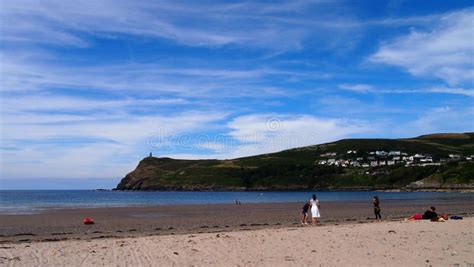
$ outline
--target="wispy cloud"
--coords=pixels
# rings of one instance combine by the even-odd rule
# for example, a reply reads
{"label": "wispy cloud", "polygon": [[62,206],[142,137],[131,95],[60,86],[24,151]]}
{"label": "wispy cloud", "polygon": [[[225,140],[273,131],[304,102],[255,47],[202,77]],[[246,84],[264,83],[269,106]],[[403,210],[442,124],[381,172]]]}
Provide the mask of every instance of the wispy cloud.
{"label": "wispy cloud", "polygon": [[168,98],[144,99],[124,98],[115,100],[113,99],[93,99],[82,97],[78,97],[64,96],[52,94],[40,94],[38,95],[28,95],[24,96],[18,95],[14,97],[4,98],[0,102],[5,113],[14,112],[44,112],[44,111],[59,112],[97,111],[103,111],[110,112],[119,109],[124,113],[131,109],[142,109],[146,107],[150,108],[164,106],[175,105],[185,105],[191,103],[187,100],[182,98]]}
{"label": "wispy cloud", "polygon": [[346,90],[355,92],[362,93],[370,92],[374,90],[373,86],[366,84],[343,84],[339,85],[339,88]]}
{"label": "wispy cloud", "polygon": [[88,116],[90,115],[24,114],[11,114],[6,118],[2,119],[2,125],[6,130],[2,132],[2,141],[15,140],[35,140],[40,141],[52,138],[71,137],[81,137],[105,139],[124,144],[131,144],[149,137],[157,133],[164,135],[169,135],[209,127],[208,123],[225,118],[225,113],[216,113],[186,112],[182,114],[175,114],[168,116],[162,115],[152,116],[154,115],[120,114],[111,115],[107,114]]}
{"label": "wispy cloud", "polygon": [[366,121],[351,120],[339,118],[326,118],[303,114],[299,115],[279,114],[255,114],[237,117],[228,123],[230,130],[229,135],[235,139],[243,143],[229,154],[231,157],[252,155],[279,151],[286,149],[311,145],[337,140],[351,135],[370,131],[371,127]]}
{"label": "wispy cloud", "polygon": [[0,74],[3,78],[0,82],[0,91],[7,92],[18,92],[39,91],[60,88],[71,90],[84,89],[114,92],[122,91],[136,94],[140,92],[144,95],[172,95],[176,98],[196,97],[200,98],[213,97],[263,97],[276,94],[281,95],[285,91],[277,89],[269,78],[307,80],[322,80],[330,78],[332,74],[311,70],[307,71],[261,67],[245,69],[240,68],[184,67],[168,66],[164,64],[129,63],[115,64],[95,64],[91,66],[66,66],[60,59],[48,60],[39,60],[35,57],[24,59],[3,55],[2,60],[2,66]]}
{"label": "wispy cloud", "polygon": [[465,83],[472,84],[474,75],[474,48],[473,44],[474,36],[474,28],[472,23],[474,20],[474,11],[470,9],[447,14],[434,24],[430,29],[425,31],[413,29],[408,35],[402,36],[390,42],[383,43],[376,53],[370,57],[370,61],[377,63],[383,63],[402,67],[415,76],[436,77],[441,79],[452,85],[456,85]]}
{"label": "wispy cloud", "polygon": [[[173,1],[147,2],[115,1],[82,1],[81,3],[49,0],[39,2],[26,0],[11,2],[2,2],[2,10],[0,15],[4,25],[9,25],[3,30],[2,41],[21,41],[35,43],[47,42],[62,45],[72,45],[82,47],[89,45],[91,41],[83,37],[82,33],[91,33],[104,36],[116,34],[147,36],[173,40],[179,43],[192,46],[206,46],[243,45],[252,47],[269,48],[276,50],[296,49],[300,47],[303,39],[307,37],[307,30],[300,27],[289,27],[288,23],[274,18],[292,18],[295,14],[309,18],[309,9],[313,14],[319,14],[323,17],[327,16],[327,9],[323,12],[320,6],[330,6],[337,7],[338,2],[318,1],[282,1],[276,2],[271,5],[254,2],[232,3]],[[334,30],[331,24],[321,23],[317,29],[329,27]]]}
{"label": "wispy cloud", "polygon": [[397,125],[393,125],[392,129],[394,133],[400,136],[413,136],[430,133],[455,132],[466,132],[474,130],[474,107],[464,107],[442,106],[427,110],[418,115],[412,120]]}
{"label": "wispy cloud", "polygon": [[435,93],[453,94],[466,95],[464,96],[474,97],[474,89],[457,88],[443,87],[435,87],[425,90],[427,91]]}
{"label": "wispy cloud", "polygon": [[7,119],[2,119],[2,136],[0,144],[0,152],[3,178],[10,178],[14,177],[25,178],[30,177],[33,169],[35,177],[64,178],[121,177],[135,165],[134,161],[141,159],[147,151],[154,150],[153,142],[158,137],[175,136],[186,133],[212,128],[220,120],[224,119],[227,114],[211,113],[197,113],[188,112],[170,116],[160,115],[99,115],[89,116],[85,115],[9,114]]}
{"label": "wispy cloud", "polygon": [[474,89],[470,88],[463,88],[449,87],[443,86],[422,88],[408,89],[410,88],[402,89],[386,88],[383,86],[379,86],[376,88],[375,86],[367,84],[340,84],[339,87],[341,89],[358,93],[365,93],[388,94],[427,94],[434,93],[447,94],[462,95],[472,97],[474,97]]}

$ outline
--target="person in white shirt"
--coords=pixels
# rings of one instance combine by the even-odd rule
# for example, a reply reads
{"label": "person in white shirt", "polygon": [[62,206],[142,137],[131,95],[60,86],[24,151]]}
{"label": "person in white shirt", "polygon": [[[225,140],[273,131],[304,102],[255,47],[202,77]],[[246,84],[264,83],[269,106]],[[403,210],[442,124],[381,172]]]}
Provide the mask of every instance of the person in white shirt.
{"label": "person in white shirt", "polygon": [[315,194],[314,193],[312,197],[310,200],[311,210],[312,220],[312,224],[315,225],[318,223],[318,219],[320,218],[320,204]]}

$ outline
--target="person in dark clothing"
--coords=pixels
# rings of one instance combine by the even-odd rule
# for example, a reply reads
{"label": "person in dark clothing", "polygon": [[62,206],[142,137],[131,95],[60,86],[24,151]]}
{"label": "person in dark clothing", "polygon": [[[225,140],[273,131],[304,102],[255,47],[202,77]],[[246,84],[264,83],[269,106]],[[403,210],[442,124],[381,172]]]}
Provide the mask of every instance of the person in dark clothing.
{"label": "person in dark clothing", "polygon": [[310,208],[310,203],[308,202],[306,202],[302,209],[301,224],[304,225],[308,225],[307,221],[309,208]]}
{"label": "person in dark clothing", "polygon": [[430,220],[433,219],[438,218],[438,214],[434,211],[437,209],[433,206],[429,208],[431,209],[429,210],[428,210],[422,215],[422,219],[426,220]]}
{"label": "person in dark clothing", "polygon": [[378,196],[374,196],[373,199],[374,210],[375,218],[376,220],[381,221],[382,217],[381,219],[381,213],[380,215],[381,210],[379,205],[380,203]]}

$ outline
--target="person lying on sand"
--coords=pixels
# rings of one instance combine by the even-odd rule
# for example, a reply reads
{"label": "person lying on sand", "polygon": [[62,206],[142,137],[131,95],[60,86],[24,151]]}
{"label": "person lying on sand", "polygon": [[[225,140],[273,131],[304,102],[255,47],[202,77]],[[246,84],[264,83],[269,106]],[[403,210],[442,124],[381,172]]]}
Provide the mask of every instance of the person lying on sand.
{"label": "person lying on sand", "polygon": [[437,209],[433,206],[429,208],[431,209],[426,211],[425,212],[422,217],[422,219],[427,220],[431,220],[437,218],[438,218],[438,214],[434,211]]}
{"label": "person lying on sand", "polygon": [[438,218],[439,217],[437,213],[436,212],[435,213],[436,209],[433,205],[429,210],[425,211],[425,212],[423,215],[419,214],[415,214],[409,217],[408,220],[433,220]]}

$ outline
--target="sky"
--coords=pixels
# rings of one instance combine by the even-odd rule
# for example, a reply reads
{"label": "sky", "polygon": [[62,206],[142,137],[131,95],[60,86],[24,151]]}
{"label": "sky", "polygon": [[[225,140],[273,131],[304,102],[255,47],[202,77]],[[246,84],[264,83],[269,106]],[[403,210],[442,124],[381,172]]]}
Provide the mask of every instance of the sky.
{"label": "sky", "polygon": [[219,1],[43,0],[0,0],[0,189],[59,188],[112,187],[151,152],[156,156],[192,159],[203,158],[225,159],[272,152],[347,138],[370,137],[401,138],[439,132],[474,132],[474,5],[472,1],[450,1],[358,0]]}

